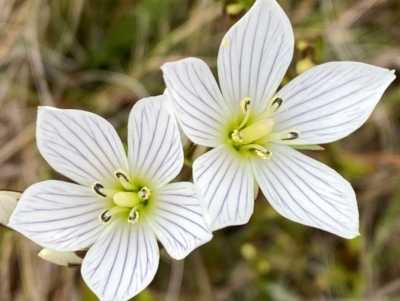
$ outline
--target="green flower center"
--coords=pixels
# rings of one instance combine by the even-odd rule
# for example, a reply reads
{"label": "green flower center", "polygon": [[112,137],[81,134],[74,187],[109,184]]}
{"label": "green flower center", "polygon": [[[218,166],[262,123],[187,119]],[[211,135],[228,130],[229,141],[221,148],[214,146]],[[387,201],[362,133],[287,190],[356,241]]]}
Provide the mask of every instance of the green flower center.
{"label": "green flower center", "polygon": [[110,208],[106,209],[100,214],[99,219],[102,224],[108,224],[112,219],[114,217],[118,215],[125,215],[128,223],[138,223],[140,216],[146,209],[149,205],[151,190],[147,187],[143,185],[139,185],[135,184],[126,172],[121,169],[117,169],[114,174],[120,182],[122,188],[118,189],[110,189],[106,188],[99,182],[95,182],[92,186],[93,193],[102,198],[108,198],[112,200]]}
{"label": "green flower center", "polygon": [[243,118],[239,124],[234,126],[233,130],[229,134],[229,138],[230,142],[235,149],[240,152],[253,153],[266,160],[270,159],[273,153],[267,149],[268,142],[273,142],[278,140],[283,141],[295,140],[299,138],[300,134],[298,131],[287,131],[279,133],[275,133],[273,132],[275,121],[271,118],[274,113],[277,112],[283,103],[283,99],[275,96],[271,101],[266,111],[255,118],[250,98],[241,99],[240,106],[244,114]]}

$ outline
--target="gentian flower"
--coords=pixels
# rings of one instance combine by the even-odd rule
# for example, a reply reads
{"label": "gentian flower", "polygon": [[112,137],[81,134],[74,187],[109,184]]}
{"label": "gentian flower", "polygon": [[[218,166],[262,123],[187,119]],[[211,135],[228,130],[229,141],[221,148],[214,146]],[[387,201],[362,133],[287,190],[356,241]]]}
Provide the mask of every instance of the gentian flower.
{"label": "gentian flower", "polygon": [[9,225],[40,245],[53,250],[65,252],[89,249],[82,263],[81,273],[85,281],[101,300],[128,300],[142,290],[152,281],[158,266],[159,258],[158,239],[172,258],[182,259],[195,248],[210,240],[212,236],[204,220],[201,205],[194,185],[188,182],[168,183],[177,176],[183,165],[183,154],[179,134],[175,120],[164,106],[166,96],[161,96],[140,100],[131,111],[128,128],[128,157],[114,128],[104,119],[94,114],[77,110],[63,110],[46,107],[39,107],[37,126],[37,141],[40,152],[54,169],[78,183],[76,184],[51,180],[32,185],[23,194],[15,211],[11,217]]}
{"label": "gentian flower", "polygon": [[231,225],[245,224],[253,212],[255,194],[259,186],[271,205],[282,215],[294,221],[328,231],[347,238],[358,236],[358,212],[355,194],[350,184],[332,169],[298,152],[295,148],[308,149],[318,149],[317,144],[332,142],[346,136],[361,126],[370,115],[384,91],[395,77],[392,71],[362,63],[352,62],[333,62],[320,65],[305,72],[276,92],[292,58],[294,46],[294,36],[290,21],[275,0],[257,0],[249,12],[226,33],[220,46],[218,57],[219,88],[208,66],[200,59],[190,58],[166,64],[162,67],[168,91],[181,126],[193,143],[214,148],[194,161],[193,168],[194,182],[200,189],[211,218],[211,228],[215,230]]}

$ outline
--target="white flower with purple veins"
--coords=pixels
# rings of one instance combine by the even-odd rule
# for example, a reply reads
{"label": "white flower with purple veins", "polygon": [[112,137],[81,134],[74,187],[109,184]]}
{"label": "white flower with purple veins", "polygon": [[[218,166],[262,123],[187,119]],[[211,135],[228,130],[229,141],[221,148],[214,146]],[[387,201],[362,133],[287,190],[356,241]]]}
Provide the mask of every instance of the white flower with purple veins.
{"label": "white flower with purple veins", "polygon": [[37,139],[40,152],[54,169],[81,185],[51,180],[32,185],[24,192],[14,213],[11,217],[9,225],[42,246],[58,251],[75,251],[90,247],[83,261],[81,271],[85,281],[101,300],[127,300],[140,292],[151,282],[157,270],[159,259],[158,239],[173,258],[182,259],[195,248],[210,240],[212,236],[204,220],[201,205],[194,185],[188,182],[168,183],[177,176],[183,165],[183,154],[177,125],[163,104],[165,96],[140,100],[131,111],[128,130],[128,157],[114,128],[104,119],[94,114],[77,110],[63,110],[46,107],[39,108],[37,127]]}
{"label": "white flower with purple veins", "polygon": [[193,166],[194,181],[201,191],[212,222],[210,227],[214,230],[228,226],[247,223],[253,211],[257,183],[273,207],[282,215],[294,221],[325,230],[347,238],[358,236],[358,213],[355,194],[350,184],[332,169],[298,152],[293,148],[316,149],[316,144],[332,142],[346,136],[361,126],[370,115],[384,91],[395,77],[392,71],[362,63],[350,62],[338,62],[326,63],[306,71],[276,93],[292,58],[294,46],[294,38],[290,21],[275,0],[257,0],[251,10],[223,37],[218,56],[219,88],[208,66],[200,59],[190,58],[166,64],[162,67],[167,87],[180,123],[185,133],[194,143],[214,148],[196,160]]}

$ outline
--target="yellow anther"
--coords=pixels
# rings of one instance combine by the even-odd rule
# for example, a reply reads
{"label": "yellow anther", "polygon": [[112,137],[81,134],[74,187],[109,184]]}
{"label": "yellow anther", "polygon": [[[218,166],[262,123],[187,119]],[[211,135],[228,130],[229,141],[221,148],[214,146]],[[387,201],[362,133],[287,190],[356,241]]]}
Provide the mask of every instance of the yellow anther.
{"label": "yellow anther", "polygon": [[273,154],[273,153],[267,150],[262,150],[256,149],[255,152],[259,157],[265,160],[270,160],[270,159]]}
{"label": "yellow anther", "polygon": [[229,43],[229,39],[223,39],[221,43],[222,48],[226,48],[227,47]]}
{"label": "yellow anther", "polygon": [[131,208],[140,204],[141,202],[138,195],[136,193],[132,192],[118,192],[114,197],[113,199],[115,204],[118,206],[125,207],[129,207]]}
{"label": "yellow anther", "polygon": [[248,109],[249,104],[250,106],[251,100],[250,98],[245,98],[241,100],[240,103],[240,107],[242,110],[244,114],[245,112],[245,115]]}
{"label": "yellow anther", "polygon": [[138,193],[138,197],[142,200],[147,200],[151,194],[151,190],[146,187],[142,187]]}
{"label": "yellow anther", "polygon": [[242,139],[243,139],[241,132],[239,130],[235,129],[231,135],[232,140],[235,142],[242,143]]}

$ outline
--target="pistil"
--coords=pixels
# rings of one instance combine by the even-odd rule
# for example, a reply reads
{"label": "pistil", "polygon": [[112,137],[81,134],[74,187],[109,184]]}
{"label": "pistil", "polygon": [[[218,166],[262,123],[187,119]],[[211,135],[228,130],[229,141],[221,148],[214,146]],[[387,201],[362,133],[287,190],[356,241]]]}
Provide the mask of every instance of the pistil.
{"label": "pistil", "polygon": [[136,206],[140,204],[141,203],[141,199],[139,197],[137,193],[133,192],[119,192],[115,194],[113,199],[115,204],[118,206],[125,207],[129,207],[131,208]]}

